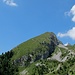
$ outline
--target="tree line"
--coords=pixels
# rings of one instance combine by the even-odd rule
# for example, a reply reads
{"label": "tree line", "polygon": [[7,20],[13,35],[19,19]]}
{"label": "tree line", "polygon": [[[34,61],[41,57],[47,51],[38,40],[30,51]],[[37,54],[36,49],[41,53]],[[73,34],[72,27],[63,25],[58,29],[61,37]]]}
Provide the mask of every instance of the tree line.
{"label": "tree line", "polygon": [[11,62],[11,58],[13,55],[12,49],[11,51],[9,51],[4,54],[2,53],[0,56],[0,75],[18,75],[18,67]]}

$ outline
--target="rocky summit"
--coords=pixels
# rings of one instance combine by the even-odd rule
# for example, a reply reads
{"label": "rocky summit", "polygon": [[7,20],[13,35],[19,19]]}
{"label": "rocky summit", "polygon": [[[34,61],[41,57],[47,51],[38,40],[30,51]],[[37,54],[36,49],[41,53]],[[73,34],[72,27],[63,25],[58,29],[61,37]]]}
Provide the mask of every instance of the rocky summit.
{"label": "rocky summit", "polygon": [[[47,32],[45,33],[40,35],[36,37],[30,39],[22,43],[8,52],[5,52],[7,53],[1,55],[0,58],[2,61],[2,59],[5,60],[5,58],[3,58],[4,56],[8,57],[8,61],[9,60],[11,65],[13,65],[10,67],[14,67],[14,68],[11,69],[15,69],[11,75],[16,75],[14,74],[19,75],[75,75],[75,45],[65,45],[59,40],[58,39],[56,36],[53,32]],[[2,71],[0,68],[0,75],[2,75]],[[1,61],[0,65],[3,63]],[[15,67],[15,65],[16,67],[16,68]],[[7,69],[6,70],[7,72]]]}

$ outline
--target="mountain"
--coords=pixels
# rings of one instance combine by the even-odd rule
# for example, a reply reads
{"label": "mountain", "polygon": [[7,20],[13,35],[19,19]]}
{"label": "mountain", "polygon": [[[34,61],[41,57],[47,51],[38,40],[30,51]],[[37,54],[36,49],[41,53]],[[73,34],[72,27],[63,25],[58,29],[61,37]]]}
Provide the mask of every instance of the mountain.
{"label": "mountain", "polygon": [[66,46],[72,45],[69,43],[65,43],[67,44],[63,44]]}
{"label": "mountain", "polygon": [[[30,53],[34,54],[38,54],[36,53],[40,51],[42,53],[44,51],[49,51],[47,50],[52,51],[55,49],[52,49],[56,47],[55,46],[59,44],[60,41],[57,39],[55,34],[51,32],[47,32],[43,34],[33,38],[25,42],[24,42],[16,47],[16,48],[13,49],[14,55],[12,59],[16,59],[22,57],[22,56]],[[53,48],[51,48],[50,50],[50,46],[53,47]]]}
{"label": "mountain", "polygon": [[[45,33],[40,35],[36,37],[32,38],[31,39],[27,41],[22,43],[8,52],[4,54],[5,57],[8,56],[10,57],[10,61],[13,66],[14,64],[14,69],[15,68],[13,72],[14,72],[16,73],[10,75],[16,75],[14,74],[19,75],[75,75],[75,45],[70,45],[70,44],[65,46],[56,36],[53,32],[47,32]],[[16,65],[17,67],[16,69],[15,67]],[[12,70],[11,68],[10,68],[12,72],[13,67]],[[8,66],[10,66],[9,64]],[[17,69],[17,73],[16,71]]]}

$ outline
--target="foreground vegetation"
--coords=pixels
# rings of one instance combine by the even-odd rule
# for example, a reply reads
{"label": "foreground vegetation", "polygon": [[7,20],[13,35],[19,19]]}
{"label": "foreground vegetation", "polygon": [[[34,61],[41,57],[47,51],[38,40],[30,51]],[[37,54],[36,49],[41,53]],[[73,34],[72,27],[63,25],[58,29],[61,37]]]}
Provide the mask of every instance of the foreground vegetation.
{"label": "foreground vegetation", "polygon": [[13,52],[12,51],[8,52],[10,51],[6,52],[4,55],[3,52],[1,56],[0,54],[0,75],[18,75],[18,67],[11,62],[11,59],[13,55]]}

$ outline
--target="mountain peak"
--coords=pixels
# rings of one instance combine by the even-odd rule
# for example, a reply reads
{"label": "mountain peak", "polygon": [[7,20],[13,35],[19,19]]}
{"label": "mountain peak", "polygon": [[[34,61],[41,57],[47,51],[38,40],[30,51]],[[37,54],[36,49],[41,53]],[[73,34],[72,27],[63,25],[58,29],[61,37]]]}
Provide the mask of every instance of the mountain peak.
{"label": "mountain peak", "polygon": [[58,45],[59,43],[64,44],[62,42],[57,39],[56,35],[52,32],[46,32],[42,35],[46,35],[47,37],[57,43],[55,44]]}
{"label": "mountain peak", "polygon": [[56,35],[52,32],[46,32],[43,34],[51,36],[52,35],[56,37]]}
{"label": "mountain peak", "polygon": [[72,44],[69,43],[65,43],[67,44],[64,44],[64,46],[68,46]]}
{"label": "mountain peak", "polygon": [[[51,50],[51,49],[54,50],[54,47],[60,43],[60,41],[57,39],[56,35],[53,32],[47,32],[38,36],[33,38],[25,42],[24,42],[17,46],[17,47],[13,49],[13,52],[14,52],[13,60],[19,58],[25,55],[30,53],[36,53],[36,51],[38,51],[39,52],[41,50],[41,53],[43,51]],[[44,49],[43,48],[44,48]],[[53,48],[53,49],[52,49]],[[38,50],[37,50],[38,49]]]}

